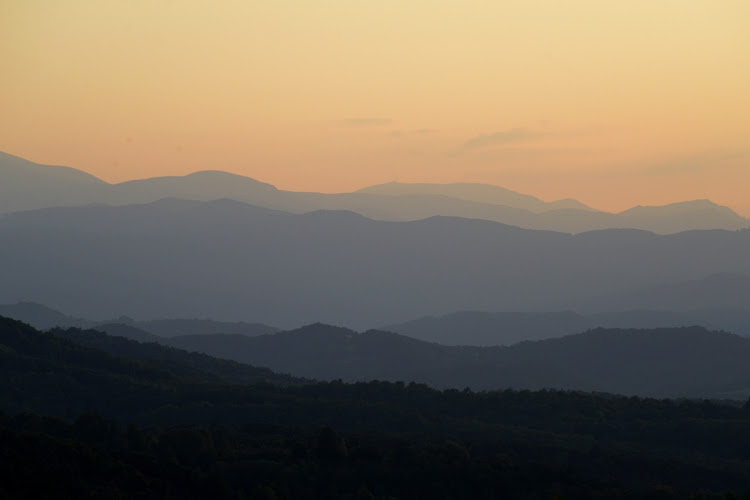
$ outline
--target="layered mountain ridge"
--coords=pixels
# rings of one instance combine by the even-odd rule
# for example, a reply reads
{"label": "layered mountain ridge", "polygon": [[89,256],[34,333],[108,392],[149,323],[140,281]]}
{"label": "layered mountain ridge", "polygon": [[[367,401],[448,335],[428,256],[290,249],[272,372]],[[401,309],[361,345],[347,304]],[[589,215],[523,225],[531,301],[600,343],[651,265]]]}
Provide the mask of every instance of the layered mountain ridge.
{"label": "layered mountain ridge", "polygon": [[576,233],[597,229],[614,228],[635,228],[666,234],[693,229],[738,229],[750,226],[750,221],[729,209],[704,200],[684,202],[658,207],[636,207],[616,214],[597,211],[575,200],[561,200],[549,202],[497,186],[464,183],[448,184],[412,184],[392,183],[365,188],[352,193],[329,194],[283,191],[269,184],[246,177],[216,170],[206,170],[182,176],[160,177],[109,184],[81,171],[70,168],[39,165],[5,153],[0,153],[0,214],[21,210],[93,204],[125,205],[153,202],[163,198],[180,198],[203,201],[227,198],[267,208],[297,213],[319,210],[349,210],[377,220],[417,220],[439,215],[490,220],[520,227]]}
{"label": "layered mountain ridge", "polygon": [[[447,346],[425,342],[387,331],[372,330],[361,333],[348,329],[318,323],[289,331],[251,337],[231,334],[187,335],[163,339],[159,342],[180,349],[251,365],[266,367],[278,373],[320,380],[342,380],[350,382],[380,380],[424,383],[437,388],[471,388],[475,390],[522,389],[560,389],[594,391],[641,396],[734,399],[746,399],[750,394],[750,369],[746,361],[750,353],[750,339],[723,332],[712,332],[700,327],[648,329],[597,329],[553,339],[523,342],[507,347]],[[137,344],[103,337],[99,334],[71,330],[55,332],[89,347],[103,348],[114,354],[127,348],[136,350]],[[152,356],[175,356],[168,349],[151,347]]]}
{"label": "layered mountain ridge", "polygon": [[5,286],[0,292],[0,304],[27,301],[50,304],[81,317],[110,318],[123,314],[144,319],[171,317],[208,317],[231,321],[252,321],[288,328],[317,321],[362,329],[460,310],[548,311],[553,310],[612,310],[611,304],[599,305],[603,297],[618,297],[636,290],[693,280],[719,273],[750,275],[750,231],[692,231],[662,236],[642,231],[613,229],[572,235],[556,232],[528,230],[488,221],[438,216],[415,222],[377,221],[350,213],[318,211],[299,216],[228,200],[211,201],[163,200],[146,205],[70,207],[11,213],[0,219],[0,277]]}

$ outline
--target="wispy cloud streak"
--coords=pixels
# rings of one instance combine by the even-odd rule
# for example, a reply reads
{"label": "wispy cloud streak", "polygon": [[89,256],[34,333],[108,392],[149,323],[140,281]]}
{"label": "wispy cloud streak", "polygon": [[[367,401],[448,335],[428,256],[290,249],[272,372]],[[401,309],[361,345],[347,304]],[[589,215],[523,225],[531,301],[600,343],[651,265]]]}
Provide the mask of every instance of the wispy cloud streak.
{"label": "wispy cloud streak", "polygon": [[337,125],[345,127],[359,128],[384,126],[393,123],[393,120],[388,118],[350,118],[342,120],[336,122]]}
{"label": "wispy cloud streak", "polygon": [[515,128],[490,134],[483,134],[470,139],[463,145],[463,149],[468,150],[479,149],[494,146],[500,146],[512,144],[516,144],[533,140],[542,136],[543,134],[522,128]]}

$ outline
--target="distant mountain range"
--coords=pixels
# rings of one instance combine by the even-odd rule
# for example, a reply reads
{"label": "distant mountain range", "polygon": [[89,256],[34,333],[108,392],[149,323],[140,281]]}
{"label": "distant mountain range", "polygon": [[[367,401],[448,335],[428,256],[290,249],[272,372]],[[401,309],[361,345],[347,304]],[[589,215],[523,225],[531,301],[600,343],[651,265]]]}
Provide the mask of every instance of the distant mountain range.
{"label": "distant mountain range", "polygon": [[599,329],[555,339],[521,343],[510,347],[477,347],[445,346],[421,341],[393,333],[373,330],[361,334],[344,328],[315,324],[292,331],[254,337],[235,335],[196,335],[172,338],[169,343],[179,348],[268,368],[276,372],[324,380],[364,381],[375,380],[418,382],[441,388],[471,388],[477,390],[559,388],[658,397],[701,397],[746,399],[750,393],[750,339],[726,333],[711,332],[701,327],[640,330]]}
{"label": "distant mountain range", "polygon": [[599,327],[610,328],[654,328],[702,326],[712,330],[723,330],[750,338],[750,308],[724,308],[720,309],[697,309],[685,311],[653,310],[631,310],[585,315],[570,311],[556,312],[482,312],[468,311],[452,313],[438,317],[430,316],[398,324],[383,326],[381,330],[390,331],[421,340],[447,345],[491,346],[500,345],[512,345],[520,342],[556,338]]}
{"label": "distant mountain range", "polygon": [[718,273],[699,279],[639,288],[594,298],[587,303],[580,303],[582,313],[569,311],[549,312],[496,312],[462,311],[439,316],[429,316],[397,324],[385,325],[379,328],[427,341],[450,345],[509,345],[526,340],[538,340],[563,336],[598,327],[615,328],[644,328],[690,326],[699,325],[711,329],[728,331],[750,337],[750,277],[742,274]]}
{"label": "distant mountain range", "polygon": [[393,183],[369,187],[353,193],[333,194],[293,192],[278,190],[273,186],[250,178],[219,171],[204,171],[178,177],[164,177],[110,184],[72,168],[40,165],[0,152],[0,214],[21,210],[93,204],[123,205],[153,202],[167,197],[204,201],[227,198],[267,208],[299,214],[317,210],[349,210],[377,220],[417,220],[439,215],[488,220],[525,228],[577,233],[595,229],[624,228],[642,229],[664,234],[693,229],[738,229],[750,226],[750,221],[729,209],[706,200],[689,201],[658,207],[636,207],[618,214],[596,211],[575,200],[564,200],[548,203],[531,196],[514,192],[500,187],[480,184],[409,184]]}
{"label": "distant mountain range", "polygon": [[[671,328],[693,326],[701,326],[711,330],[721,330],[750,338],[750,308],[725,308],[721,309],[697,309],[686,311],[648,310],[625,310],[585,315],[570,311],[556,312],[486,312],[468,311],[452,313],[437,317],[431,316],[377,328],[427,342],[451,346],[507,346],[522,342],[557,338],[597,328],[636,329]],[[140,342],[157,342],[165,345],[189,347],[202,352],[210,352],[213,340],[220,340],[215,347],[232,345],[232,336],[258,336],[281,332],[278,328],[257,323],[227,322],[204,319],[167,319],[139,321],[124,317],[106,321],[96,321],[74,318],[42,305],[33,303],[0,305],[0,315],[23,321],[41,330],[71,327],[93,329]],[[231,358],[231,346],[227,352],[212,351],[219,357]]]}
{"label": "distant mountain range", "polygon": [[[304,383],[304,379],[358,381],[380,380],[424,383],[437,388],[471,388],[476,390],[517,389],[562,389],[657,397],[677,397],[745,400],[750,394],[750,339],[697,327],[650,329],[596,329],[555,339],[520,343],[510,347],[485,347],[445,346],[421,341],[393,333],[374,330],[360,333],[344,328],[320,324],[313,324],[296,330],[252,337],[241,335],[190,335],[161,340],[177,348],[138,342],[89,330],[51,330],[55,335],[86,347],[101,350],[118,357],[157,363],[163,372],[150,375],[165,378],[170,372],[181,377],[211,377],[219,381],[250,383],[266,380],[283,385]],[[7,331],[0,340],[1,354],[17,356],[13,350],[28,350],[27,340],[9,338]],[[13,327],[18,332],[24,327],[20,323]],[[9,327],[8,321],[0,317],[0,323]],[[70,356],[83,356],[71,351]]]}
{"label": "distant mountain range", "polygon": [[0,315],[22,321],[40,330],[48,330],[55,327],[64,328],[93,328],[130,339],[147,342],[162,341],[167,338],[186,335],[199,335],[221,333],[255,336],[278,332],[278,328],[258,323],[236,322],[225,322],[206,319],[162,319],[147,321],[137,321],[131,318],[122,316],[111,320],[97,321],[73,317],[43,305],[31,302],[20,302],[15,304],[0,304]]}
{"label": "distant mountain range", "polygon": [[435,196],[448,197],[477,203],[499,205],[523,209],[536,213],[540,213],[555,210],[567,209],[591,211],[595,210],[576,200],[568,199],[551,202],[545,202],[533,196],[519,193],[497,186],[473,183],[434,184],[428,183],[406,183],[392,182],[360,189],[358,193],[395,196]]}
{"label": "distant mountain range", "polygon": [[[187,334],[168,338],[156,336],[133,326],[120,324],[100,325],[109,335],[90,330],[53,328],[54,334],[87,347],[103,350],[115,356],[147,360],[186,378],[201,372],[225,380],[245,383],[273,379],[275,383],[294,384],[306,379],[358,381],[381,380],[425,383],[437,388],[471,388],[476,390],[557,388],[656,397],[677,397],[727,399],[744,399],[750,396],[750,339],[727,333],[710,331],[702,327],[631,329],[591,329],[586,332],[538,341],[525,341],[506,347],[446,346],[384,331],[372,330],[363,333],[318,323],[290,331],[252,336],[241,334]],[[513,318],[520,326],[565,327],[584,317],[568,313],[530,315],[496,315],[489,320]],[[189,320],[169,322],[195,329]],[[246,365],[258,366],[291,376],[283,376]],[[441,334],[439,321],[433,335]],[[613,322],[618,315],[609,315]]]}
{"label": "distant mountain range", "polygon": [[[317,211],[299,216],[227,200],[204,202],[171,199],[143,205],[56,208],[12,213],[0,218],[0,304],[27,301],[49,304],[78,316],[100,319],[126,314],[141,319],[198,317],[257,322],[287,328],[318,321],[364,329],[458,310],[585,311],[596,306],[601,311],[622,309],[602,299],[699,279],[719,273],[750,275],[750,231],[694,231],[662,236],[635,230],[594,231],[577,235],[527,230],[487,221],[440,217],[413,222],[375,221],[350,212]],[[739,305],[731,293],[725,294],[731,304],[713,303],[712,307]]]}

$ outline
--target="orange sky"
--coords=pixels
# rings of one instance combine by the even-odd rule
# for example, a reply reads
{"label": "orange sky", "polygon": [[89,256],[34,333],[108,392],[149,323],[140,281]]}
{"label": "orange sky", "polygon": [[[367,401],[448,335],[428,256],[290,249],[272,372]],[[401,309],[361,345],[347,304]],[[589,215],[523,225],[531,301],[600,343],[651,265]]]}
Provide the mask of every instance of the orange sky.
{"label": "orange sky", "polygon": [[659,204],[706,197],[750,216],[750,4],[747,0],[611,1],[450,1],[386,0],[256,1],[134,0],[3,0],[0,9],[0,150],[38,162],[74,166],[110,181],[219,169],[247,175],[288,190],[345,191],[383,182],[486,182],[553,200],[571,196],[600,209],[619,210],[637,204]]}

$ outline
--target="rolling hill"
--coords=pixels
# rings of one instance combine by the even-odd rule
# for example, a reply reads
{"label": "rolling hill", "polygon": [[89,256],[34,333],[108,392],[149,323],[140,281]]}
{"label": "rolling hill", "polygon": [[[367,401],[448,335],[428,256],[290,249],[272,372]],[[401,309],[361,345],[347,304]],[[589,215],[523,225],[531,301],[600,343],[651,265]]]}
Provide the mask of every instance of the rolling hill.
{"label": "rolling hill", "polygon": [[72,207],[13,213],[0,219],[0,279],[5,285],[0,292],[0,302],[29,301],[52,304],[79,317],[104,318],[125,315],[141,319],[200,317],[255,322],[287,328],[318,321],[362,329],[460,310],[508,310],[525,311],[583,310],[605,297],[723,273],[750,274],[750,231],[695,231],[663,236],[632,230],[595,231],[576,235],[522,229],[486,221],[439,217],[413,222],[375,221],[350,212],[318,212],[296,215],[225,200],[202,202],[169,199],[145,205]]}
{"label": "rolling hill", "polygon": [[[235,384],[182,362],[202,357],[178,352],[179,359],[148,358],[164,348],[114,339],[93,332],[67,331],[70,338],[132,356],[130,360],[40,332],[20,322],[0,317],[0,453],[5,463],[0,472],[0,497],[73,497],[204,498],[221,491],[227,498],[251,498],[281,492],[284,498],[352,498],[373,496],[366,484],[380,497],[437,498],[494,498],[497,492],[523,498],[548,498],[561,495],[600,498],[665,498],[664,492],[677,491],[691,497],[708,491],[721,492],[708,498],[728,498],[748,485],[748,407],[704,401],[670,401],[556,391],[436,391],[419,384],[377,382],[349,384],[338,382],[303,385]],[[337,329],[322,335],[330,340],[348,334]]]}
{"label": "rolling hill", "polygon": [[[311,381],[274,373],[267,369],[252,366],[196,352],[189,352],[157,343],[147,338],[140,341],[118,335],[112,330],[106,333],[90,329],[86,330],[75,328],[66,329],[56,328],[49,332],[56,337],[67,340],[84,347],[98,350],[120,358],[150,362],[179,376],[195,379],[215,379],[227,382],[245,384],[270,383],[280,386],[297,385]],[[157,338],[163,343],[165,339]]]}
{"label": "rolling hill", "polygon": [[644,330],[598,329],[554,339],[522,343],[507,347],[445,346],[421,341],[392,333],[373,330],[361,333],[339,327],[316,324],[292,331],[257,337],[217,335],[176,337],[171,342],[182,349],[201,352],[304,377],[326,380],[364,381],[381,380],[425,383],[438,388],[470,388],[478,390],[554,388],[656,397],[723,398],[745,399],[750,395],[750,339],[722,332],[712,332],[700,327],[672,328]]}
{"label": "rolling hill", "polygon": [[40,165],[0,151],[0,214],[14,211],[56,206],[65,206],[85,204],[101,200],[100,195],[107,192],[110,186],[103,181],[82,171],[67,167]]}

